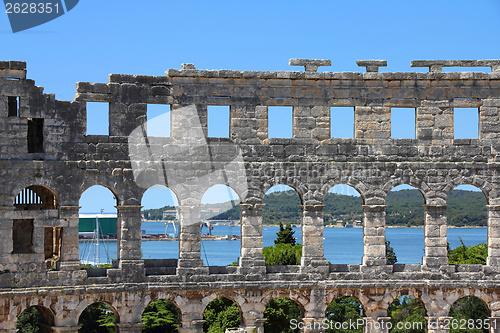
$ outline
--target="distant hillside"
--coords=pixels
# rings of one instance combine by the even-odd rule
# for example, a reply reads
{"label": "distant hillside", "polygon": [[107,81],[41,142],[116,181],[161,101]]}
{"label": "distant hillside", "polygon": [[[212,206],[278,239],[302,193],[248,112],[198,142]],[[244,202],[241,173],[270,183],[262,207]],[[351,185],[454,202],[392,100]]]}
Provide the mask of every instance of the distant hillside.
{"label": "distant hillside", "polygon": [[[482,192],[453,190],[448,199],[448,225],[453,226],[487,226],[486,200]],[[401,190],[388,193],[386,201],[386,223],[390,226],[422,226],[424,222],[424,200],[419,190]],[[264,198],[263,224],[278,224],[281,220],[284,224],[288,222],[296,224],[300,223],[300,200],[295,191],[273,192]],[[332,193],[328,193],[325,198],[324,219],[326,224],[331,224],[338,220],[350,221],[355,220],[362,220],[362,201],[360,197],[356,197]],[[212,218],[214,220],[239,220],[239,205]],[[159,209],[142,211],[145,215],[152,216],[152,211],[161,212],[165,209],[173,209],[172,206]],[[231,207],[230,202],[214,205],[209,205],[206,207]]]}

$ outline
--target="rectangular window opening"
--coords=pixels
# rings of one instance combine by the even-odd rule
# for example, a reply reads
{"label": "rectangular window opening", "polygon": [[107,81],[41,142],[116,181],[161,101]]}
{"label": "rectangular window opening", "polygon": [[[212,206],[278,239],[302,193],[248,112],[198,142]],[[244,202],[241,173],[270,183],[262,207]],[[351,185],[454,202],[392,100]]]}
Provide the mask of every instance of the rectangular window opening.
{"label": "rectangular window opening", "polygon": [[454,139],[475,139],[479,138],[479,108],[462,108],[454,107]]}
{"label": "rectangular window opening", "polygon": [[147,136],[152,137],[171,137],[171,110],[170,105],[158,104],[147,104]]}
{"label": "rectangular window opening", "polygon": [[268,138],[293,138],[293,106],[268,106]]}
{"label": "rectangular window opening", "polygon": [[20,98],[21,97],[12,96],[8,96],[8,116],[11,117],[17,117],[19,116]]}
{"label": "rectangular window opening", "polygon": [[41,153],[45,150],[43,149],[44,137],[43,132],[44,118],[33,118],[28,120],[28,132],[27,136],[28,144],[28,153]]}
{"label": "rectangular window opening", "polygon": [[354,138],[354,107],[330,107],[330,120],[331,138]]}
{"label": "rectangular window opening", "polygon": [[99,102],[86,102],[87,124],[87,128],[86,135],[109,135],[109,103]]}
{"label": "rectangular window opening", "polygon": [[62,227],[44,227],[44,246],[45,260],[57,261],[61,254],[62,238]]}
{"label": "rectangular window opening", "polygon": [[208,137],[230,138],[230,106],[207,106],[207,115]]}
{"label": "rectangular window opening", "polygon": [[13,219],[13,230],[12,234],[13,240],[13,253],[19,254],[32,253],[33,251],[33,225],[34,219]]}
{"label": "rectangular window opening", "polygon": [[415,139],[415,135],[416,129],[415,120],[416,108],[391,108],[391,138],[402,139]]}

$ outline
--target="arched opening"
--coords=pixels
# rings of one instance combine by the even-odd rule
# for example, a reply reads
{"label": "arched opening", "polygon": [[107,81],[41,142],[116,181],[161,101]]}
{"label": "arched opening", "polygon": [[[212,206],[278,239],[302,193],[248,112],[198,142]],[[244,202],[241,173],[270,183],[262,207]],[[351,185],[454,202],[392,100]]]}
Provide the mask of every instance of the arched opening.
{"label": "arched opening", "polygon": [[342,296],[333,300],[327,307],[325,314],[325,316],[328,321],[328,326],[325,332],[332,333],[342,332],[359,333],[363,333],[363,325],[360,325],[362,317],[364,316],[362,306],[357,299],[349,296]]}
{"label": "arched opening", "polygon": [[467,296],[461,298],[454,302],[450,309],[449,316],[453,318],[450,323],[450,333],[458,333],[466,331],[469,333],[485,333],[490,332],[486,324],[490,315],[490,311],[484,302],[476,296]]}
{"label": "arched opening", "polygon": [[94,333],[112,333],[116,332],[116,328],[115,323],[117,322],[115,312],[110,306],[105,303],[101,302],[97,302],[90,305],[83,310],[79,317],[78,324],[80,328],[78,332],[83,333],[93,332]]}
{"label": "arched opening", "polygon": [[204,194],[201,200],[201,210],[200,214],[201,220],[200,228],[201,236],[201,256],[206,266],[226,266],[232,264],[236,264],[240,251],[241,241],[240,210],[239,206],[240,200],[238,194],[230,187],[222,184],[218,184],[209,188]]}
{"label": "arched opening", "polygon": [[447,232],[448,250],[449,264],[486,264],[486,258],[488,254],[487,243],[487,219],[486,199],[484,194],[476,186],[470,185],[461,185],[454,188],[447,197],[447,220],[448,228]]}
{"label": "arched opening", "polygon": [[14,201],[14,206],[15,210],[35,210],[56,209],[58,205],[58,201],[56,196],[54,192],[48,188],[44,186],[40,185],[32,185],[23,189],[16,197]]}
{"label": "arched opening", "polygon": [[302,308],[294,301],[286,297],[282,297],[273,300],[267,304],[264,314],[266,320],[264,323],[264,332],[269,333],[287,333],[300,332],[299,325],[303,312]]}
{"label": "arched opening", "polygon": [[331,188],[326,195],[324,199],[324,221],[325,225],[324,234],[324,248],[326,260],[334,264],[359,264],[363,255],[363,201],[358,191],[353,187],[343,184],[338,184]]}
{"label": "arched opening", "polygon": [[39,306],[31,306],[23,311],[17,318],[16,327],[19,333],[37,332],[44,333],[52,332],[51,328],[54,324],[54,315],[50,309]]}
{"label": "arched opening", "polygon": [[141,248],[146,268],[146,274],[150,274],[150,267],[154,261],[158,262],[158,259],[168,259],[160,265],[163,267],[177,267],[175,260],[179,257],[179,221],[178,200],[176,194],[170,189],[163,185],[156,185],[151,187],[144,193],[141,201],[142,209],[142,237]]}
{"label": "arched opening", "polygon": [[180,322],[179,311],[173,303],[167,300],[160,299],[150,302],[143,312],[142,317],[143,326],[141,331],[144,333],[177,333]]}
{"label": "arched opening", "polygon": [[[57,209],[58,205],[58,199],[54,192],[50,189],[41,185],[31,185],[20,191],[14,200],[14,211]],[[34,241],[34,219],[13,219],[13,253],[33,253]],[[54,269],[61,256],[62,236],[62,227],[56,227],[48,226],[43,228],[44,236],[44,252],[47,268]]]}
{"label": "arched opening", "polygon": [[418,299],[412,296],[405,295],[397,298],[392,302],[388,309],[388,316],[391,317],[391,328],[390,332],[397,333],[426,333],[426,310],[424,304]]}
{"label": "arched opening", "polygon": [[388,264],[400,263],[409,264],[413,264],[422,263],[422,258],[425,254],[424,231],[424,207],[425,201],[421,192],[417,188],[405,184],[394,187],[388,194],[386,198],[386,256]]}
{"label": "arched opening", "polygon": [[263,255],[266,261],[266,265],[299,265],[302,254],[302,246],[301,241],[302,237],[301,226],[301,200],[296,190],[289,186],[280,184],[272,187],[266,192],[263,201],[264,205],[262,213],[263,229]]}
{"label": "arched opening", "polygon": [[239,327],[241,319],[240,312],[238,305],[230,299],[224,297],[220,297],[208,303],[203,313],[203,318],[205,322],[203,326],[203,331],[210,333],[219,333],[225,332],[229,328],[235,328]]}
{"label": "arched opening", "polygon": [[117,243],[119,236],[120,227],[118,223],[116,207],[118,204],[116,197],[109,189],[103,186],[97,185],[89,188],[81,195],[79,203],[81,207],[79,217],[79,257],[82,264],[87,268],[103,267],[107,268],[111,266],[113,260],[118,258]]}

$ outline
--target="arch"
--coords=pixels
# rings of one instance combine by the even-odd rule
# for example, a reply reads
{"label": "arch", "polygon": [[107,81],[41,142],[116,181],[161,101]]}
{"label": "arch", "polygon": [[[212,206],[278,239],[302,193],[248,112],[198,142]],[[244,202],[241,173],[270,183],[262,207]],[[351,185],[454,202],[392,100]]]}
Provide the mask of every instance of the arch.
{"label": "arch", "polygon": [[304,311],[306,306],[310,299],[299,293],[293,293],[293,291],[279,290],[273,290],[268,292],[262,297],[261,302],[265,307],[272,301],[279,298],[286,298],[290,299],[296,303],[301,308],[302,314]]}
{"label": "arch", "polygon": [[348,177],[343,181],[336,179],[331,179],[322,185],[319,191],[321,198],[321,202],[324,202],[326,196],[332,188],[338,185],[346,185],[351,187],[356,190],[359,194],[363,202],[363,206],[365,203],[367,198],[366,196],[369,191],[369,189],[365,184],[358,180],[351,177]]}
{"label": "arch", "polygon": [[[226,193],[222,193],[224,189],[228,191],[227,195],[229,200],[231,201],[238,201],[238,203],[242,201],[242,198],[231,186],[223,184],[216,184],[211,186],[204,191],[199,203],[203,204],[204,199],[204,197],[206,201],[206,197],[207,193],[215,191],[220,192],[221,192],[216,195],[223,197],[227,194]],[[233,193],[236,194],[237,198],[236,200],[233,197]]]}
{"label": "arch", "polygon": [[470,185],[474,186],[478,188],[482,191],[485,196],[486,202],[488,206],[490,203],[490,198],[493,188],[493,186],[485,180],[482,179],[476,176],[472,177],[459,177],[455,178],[446,184],[443,190],[443,194],[445,195],[445,199],[446,201],[451,192],[457,187],[461,185]]}
{"label": "arch", "polygon": [[[88,304],[88,303],[84,301],[85,302],[80,303],[80,307],[75,309],[77,314],[78,322],[80,325],[80,320],[82,315],[85,311],[87,309],[95,304],[102,304],[108,307],[112,312],[114,316],[114,323],[120,323],[120,318],[119,313],[115,307],[111,305],[111,303],[107,301],[103,300],[95,300],[95,301]],[[82,305],[87,305],[83,307]]]}
{"label": "arch", "polygon": [[[283,327],[289,327],[290,323],[295,319],[298,323],[304,317],[305,311],[305,307],[295,300],[289,297],[278,297],[270,300],[266,305],[263,315],[266,320],[264,324],[264,332],[271,330],[274,332],[279,332],[279,329]],[[286,311],[281,312],[286,316],[283,323],[278,323],[277,325],[271,320],[267,320],[271,316],[278,312],[279,315],[279,311],[273,311],[268,312],[268,308],[275,305],[272,303],[278,303],[278,301],[283,302],[283,305],[287,307]],[[289,308],[293,303],[299,308],[299,313],[292,313],[293,309]],[[276,304],[277,308],[282,308]]]}
{"label": "arch", "polygon": [[269,194],[269,190],[277,186],[286,186],[292,188],[297,194],[300,200],[301,204],[305,204],[303,198],[305,193],[307,192],[305,187],[300,184],[291,184],[284,182],[275,182],[277,183],[271,185],[266,183],[262,189],[263,193],[261,195],[261,199],[263,202],[264,197]]}
{"label": "arch", "polygon": [[51,326],[54,326],[55,318],[54,312],[49,308],[43,306],[37,305],[32,305],[27,307],[22,311],[18,315],[16,319],[16,324],[16,328],[21,328],[17,326],[19,323],[20,325],[19,319],[29,321],[33,324],[36,324],[32,320],[28,320],[33,318],[22,317],[30,311],[30,309],[35,309],[40,317],[38,322],[42,327],[42,331],[49,331]]}
{"label": "arch", "polygon": [[121,197],[119,197],[118,193],[119,193],[116,189],[107,184],[104,184],[100,182],[90,182],[86,180],[80,187],[80,191],[77,197],[79,203],[81,201],[81,197],[86,191],[95,186],[100,186],[105,188],[109,190],[113,195],[116,201],[116,206],[120,206],[123,201]]}
{"label": "arch", "polygon": [[488,303],[481,298],[475,295],[464,295],[451,304],[449,312],[449,316],[459,320],[462,319],[469,320],[467,319],[479,320],[483,320],[488,319],[491,315],[491,310],[488,305]]}
{"label": "arch", "polygon": [[38,210],[53,209],[57,209],[59,204],[57,196],[55,192],[50,188],[44,185],[30,185],[19,190],[15,196],[13,203],[16,210]]}
{"label": "arch", "polygon": [[158,187],[163,187],[162,190],[164,189],[168,189],[173,195],[172,197],[173,203],[174,206],[178,206],[180,202],[179,195],[175,190],[167,185],[161,184],[156,184],[149,187],[150,188],[142,189],[145,191],[142,191],[139,198],[138,198],[142,205],[144,199],[144,195],[150,190],[159,189]]}
{"label": "arch", "polygon": [[[427,324],[425,317],[427,317],[427,310],[425,304],[417,297],[410,295],[400,295],[392,300],[387,310],[387,316],[391,317],[392,327],[396,327],[400,323],[399,325],[408,325],[414,329],[415,331],[426,332],[425,328]],[[420,324],[414,324],[418,322]]]}
{"label": "arch", "polygon": [[[360,301],[356,298],[352,296],[346,296],[340,295],[334,298],[331,302],[327,304],[325,311],[325,318],[330,322],[337,322],[341,323],[346,322],[357,322],[357,320],[363,317],[365,312],[364,308]],[[353,304],[352,301],[353,300],[358,304]],[[353,316],[353,311],[357,314]]]}
{"label": "arch", "polygon": [[384,185],[382,188],[386,195],[386,196],[397,187],[403,185],[407,185],[412,187],[418,190],[422,195],[424,200],[424,204],[428,204],[429,202],[428,194],[431,190],[429,186],[424,182],[414,178],[410,178],[408,182],[400,178],[395,178],[397,179],[392,179],[386,183]]}
{"label": "arch", "polygon": [[[218,320],[220,315],[225,314],[225,321],[230,321],[233,323],[230,325],[220,327],[225,331],[226,328],[238,327],[243,321],[242,311],[240,305],[234,300],[228,297],[224,296],[216,297],[208,302],[203,309],[203,317],[206,321],[204,324],[204,331],[208,330],[209,326],[215,324]],[[238,312],[238,316],[237,320],[230,315],[229,309],[234,305],[236,305]],[[211,295],[203,299],[205,302],[211,298],[212,298],[216,295]],[[211,308],[211,303],[214,308]]]}
{"label": "arch", "polygon": [[[182,322],[182,313],[178,305],[172,300],[161,298],[156,298],[158,299],[151,300],[144,308],[141,314],[141,320],[144,324],[143,328],[148,325],[147,317],[145,321],[144,315],[149,306],[159,307],[161,311],[167,311],[171,312],[172,308],[175,310],[176,318],[170,325],[164,325],[168,328],[169,326],[180,325]],[[171,308],[169,305],[164,303],[169,303],[173,306]],[[153,318],[151,318],[154,322],[154,316]],[[152,310],[148,312],[153,312]]]}

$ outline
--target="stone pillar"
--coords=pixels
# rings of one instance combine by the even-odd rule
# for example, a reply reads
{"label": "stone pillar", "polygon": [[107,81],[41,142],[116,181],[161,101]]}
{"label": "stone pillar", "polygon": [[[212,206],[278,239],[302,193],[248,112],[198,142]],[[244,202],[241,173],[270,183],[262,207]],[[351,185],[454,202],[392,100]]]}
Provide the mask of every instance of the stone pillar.
{"label": "stone pillar", "polygon": [[[2,237],[2,242],[0,242],[0,256],[4,258],[4,255],[9,254],[13,251],[13,220],[10,216],[10,213],[15,209],[11,206],[4,206],[0,208],[0,230]],[[4,260],[0,260],[0,264],[4,264]]]}
{"label": "stone pillar", "polygon": [[144,263],[142,259],[141,242],[142,237],[141,220],[141,210],[142,206],[117,206],[118,220],[117,222],[120,226],[120,238],[118,243],[119,261],[119,266],[123,280],[129,282],[138,282],[144,280],[145,274]]}
{"label": "stone pillar", "polygon": [[391,318],[392,317],[364,317],[364,324],[363,333],[389,333],[389,327],[388,323],[390,322]]}
{"label": "stone pillar", "polygon": [[205,320],[199,319],[199,320],[183,321],[181,325],[178,329],[178,333],[203,333],[203,325],[205,322]]}
{"label": "stone pillar", "polygon": [[385,210],[384,212],[385,205],[363,205],[364,222],[363,235],[364,253],[362,263],[365,266],[386,266],[385,241]]}
{"label": "stone pillar", "polygon": [[427,328],[426,332],[431,333],[445,333],[449,332],[449,328],[451,327],[451,323],[452,317],[442,316],[428,316],[430,317],[425,317],[426,321]]}
{"label": "stone pillar", "polygon": [[240,203],[241,239],[241,251],[239,261],[239,273],[244,275],[251,274],[265,274],[266,272],[265,260],[262,254],[263,241],[262,228],[262,209],[264,205],[262,204]]}
{"label": "stone pillar", "polygon": [[257,319],[249,320],[244,319],[244,324],[240,325],[240,328],[244,329],[247,333],[264,333],[264,324],[266,320],[266,318],[255,318]]}
{"label": "stone pillar", "polygon": [[500,205],[487,205],[488,213],[488,227],[487,238],[488,250],[487,265],[500,271]]}
{"label": "stone pillar", "polygon": [[326,297],[326,293],[324,289],[312,289],[310,296],[309,303],[305,305],[305,312],[302,321],[304,325],[304,329],[303,332],[314,333],[321,333],[325,331],[325,327],[323,327],[324,321],[326,319],[325,312],[325,306],[324,301]]}
{"label": "stone pillar", "polygon": [[425,255],[423,258],[423,268],[432,269],[430,268],[439,269],[440,266],[448,264],[447,247],[447,224],[446,205],[424,205],[425,213],[424,237],[425,243]]}
{"label": "stone pillar", "polygon": [[140,333],[142,330],[142,326],[145,325],[141,322],[142,323],[117,323],[115,324],[118,329],[118,332],[121,333]]}
{"label": "stone pillar", "polygon": [[323,237],[323,231],[324,227],[323,222],[323,211],[324,205],[305,205],[301,207],[302,209],[302,243],[301,272],[307,272],[328,273],[329,269],[326,264],[326,260],[324,256]]}
{"label": "stone pillar", "polygon": [[178,206],[179,218],[179,256],[177,272],[178,275],[208,274],[208,267],[203,265],[203,261],[201,258],[201,249],[200,206]]}
{"label": "stone pillar", "polygon": [[59,218],[65,222],[63,224],[62,239],[61,258],[59,264],[59,269],[63,271],[71,271],[80,270],[79,249],[79,209],[82,207],[76,206],[61,206],[60,209]]}

